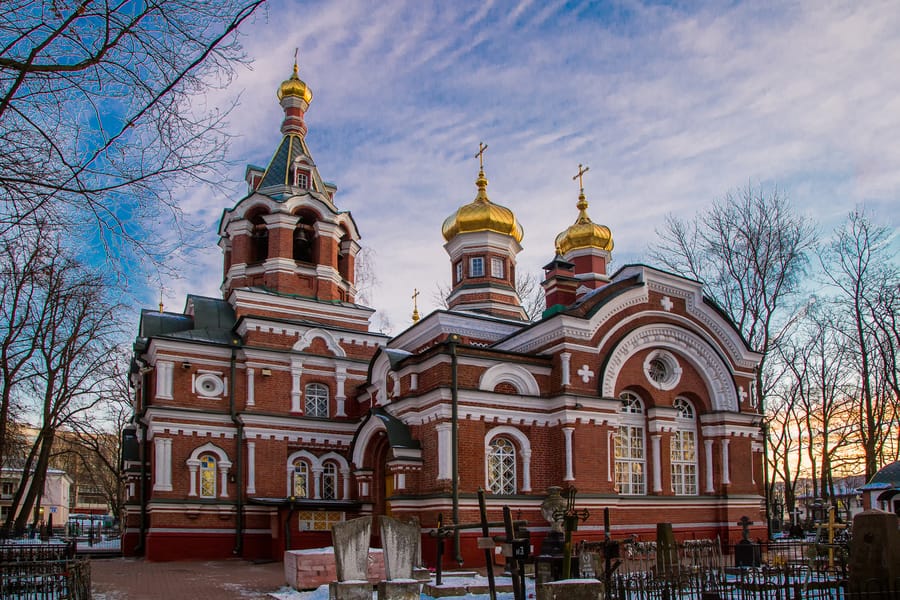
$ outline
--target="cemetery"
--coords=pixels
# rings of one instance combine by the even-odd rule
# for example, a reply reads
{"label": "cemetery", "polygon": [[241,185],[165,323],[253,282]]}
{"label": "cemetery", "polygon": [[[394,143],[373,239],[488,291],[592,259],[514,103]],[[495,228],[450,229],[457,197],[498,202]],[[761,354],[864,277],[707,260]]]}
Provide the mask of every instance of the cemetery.
{"label": "cemetery", "polygon": [[[410,600],[417,598],[477,597],[548,600],[655,599],[738,600],[767,599],[900,599],[900,532],[897,515],[871,510],[855,516],[851,535],[836,535],[848,527],[832,520],[817,525],[827,541],[785,538],[766,542],[750,539],[751,520],[741,518],[742,540],[730,546],[717,539],[676,540],[671,523],[658,523],[654,540],[614,539],[608,510],[602,514],[604,541],[579,541],[578,526],[592,519],[588,511],[578,508],[574,491],[569,490],[564,505],[555,507],[549,516],[550,530],[538,547],[531,546],[527,522],[513,519],[505,506],[503,522],[489,522],[484,507],[484,493],[480,493],[481,520],[477,523],[442,525],[429,533],[438,540],[433,573],[424,569],[418,525],[378,516],[382,549],[369,548],[374,518],[366,516],[334,526],[332,549],[288,551],[285,560],[286,579],[295,590],[328,589],[329,600],[361,600],[371,598],[374,589],[381,600]],[[444,542],[465,529],[478,529],[483,535],[477,539],[486,561],[480,565],[465,564],[468,571],[445,570]],[[503,576],[495,571],[502,556]]]}

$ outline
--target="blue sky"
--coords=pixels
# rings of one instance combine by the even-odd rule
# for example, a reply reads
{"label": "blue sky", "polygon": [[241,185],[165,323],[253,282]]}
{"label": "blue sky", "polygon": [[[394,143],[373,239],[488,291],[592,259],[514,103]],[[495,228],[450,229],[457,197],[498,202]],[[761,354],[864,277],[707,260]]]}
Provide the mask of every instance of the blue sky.
{"label": "blue sky", "polygon": [[[444,218],[474,198],[478,141],[489,144],[485,159],[489,198],[513,210],[526,231],[517,267],[537,274],[553,253],[553,238],[575,220],[578,189],[572,178],[581,162],[591,168],[584,180],[591,218],[611,228],[616,245],[611,270],[642,259],[667,213],[689,218],[726,193],[749,184],[779,187],[801,213],[817,220],[825,237],[854,206],[866,206],[879,222],[897,227],[900,214],[900,8],[895,2],[688,3],[598,2],[447,2],[342,0],[338,2],[273,2],[242,32],[251,63],[221,95],[205,99],[213,106],[241,96],[231,120],[233,168],[223,174],[222,187],[187,190],[182,205],[187,220],[206,234],[171,260],[181,277],[164,281],[166,309],[181,310],[186,292],[218,296],[222,262],[215,229],[222,210],[241,198],[244,165],[266,163],[277,145],[282,112],[274,95],[278,84],[290,74],[295,46],[299,48],[300,73],[315,95],[307,116],[309,146],[323,177],[338,184],[337,206],[353,213],[366,245],[374,251],[378,284],[371,301],[397,333],[410,324],[412,288],[421,290],[419,312],[435,310],[434,291],[449,280],[450,270],[440,231]],[[155,306],[158,292],[150,291],[146,303]]]}

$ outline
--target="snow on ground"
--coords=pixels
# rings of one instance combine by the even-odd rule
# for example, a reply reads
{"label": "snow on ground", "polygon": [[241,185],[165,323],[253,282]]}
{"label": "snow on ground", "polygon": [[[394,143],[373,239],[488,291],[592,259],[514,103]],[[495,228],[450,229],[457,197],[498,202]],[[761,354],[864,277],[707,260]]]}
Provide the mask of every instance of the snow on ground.
{"label": "snow on ground", "polygon": [[[286,587],[268,595],[277,600],[329,600],[329,594],[328,585],[323,585],[315,590],[301,592]],[[455,577],[451,574],[447,574],[442,579],[442,587],[488,587],[488,580],[486,576],[477,575],[464,577]],[[459,597],[468,600],[489,600],[489,593],[479,594],[470,593]],[[526,577],[526,598],[534,599],[534,580]],[[497,592],[497,600],[513,600],[513,592]],[[498,585],[511,585],[510,577],[496,577],[494,582]],[[422,594],[422,600],[435,600],[430,596]],[[372,599],[377,600],[377,592],[373,590]]]}

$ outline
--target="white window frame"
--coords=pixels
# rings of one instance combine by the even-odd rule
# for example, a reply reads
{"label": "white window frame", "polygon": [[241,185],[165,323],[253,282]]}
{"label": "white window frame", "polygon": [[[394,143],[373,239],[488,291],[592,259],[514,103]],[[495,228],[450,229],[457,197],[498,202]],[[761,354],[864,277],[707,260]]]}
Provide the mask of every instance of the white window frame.
{"label": "white window frame", "polygon": [[[512,495],[517,493],[517,459],[518,453],[514,442],[505,436],[496,436],[489,444],[490,451],[487,457],[488,478],[489,490],[493,495]],[[497,462],[501,463],[500,478],[495,477]]]}
{"label": "white window frame", "polygon": [[697,431],[695,417],[696,413],[693,406],[688,399],[678,396],[674,402],[674,406],[677,411],[676,422],[676,427],[672,435],[670,455],[672,484],[672,490],[677,495],[697,495],[699,491],[697,455]]}
{"label": "white window frame", "polygon": [[[316,382],[307,384],[304,388],[304,416],[327,418],[329,414],[330,391],[327,385]],[[324,407],[324,415],[322,412],[321,407]],[[309,410],[312,408],[316,410]]]}
{"label": "white window frame", "polygon": [[646,432],[643,401],[638,395],[630,391],[626,391],[619,395],[622,402],[620,409],[620,419],[614,442],[615,462],[614,470],[616,486],[620,495],[646,495],[647,477],[647,457]]}
{"label": "white window frame", "polygon": [[460,260],[456,263],[455,268],[455,277],[457,283],[462,281],[463,277],[463,261]]}
{"label": "white window frame", "polygon": [[[333,462],[329,461],[324,463],[321,478],[321,499],[326,500],[335,500],[339,498],[338,479],[338,466]],[[329,494],[329,484],[330,483],[331,490]]]}
{"label": "white window frame", "polygon": [[297,168],[295,170],[294,185],[301,188],[308,189],[309,187],[309,173],[305,169]]}
{"label": "white window frame", "polygon": [[[199,479],[199,498],[212,499],[217,497],[218,489],[217,491],[218,462],[217,458],[209,452],[200,457],[200,463],[198,475]],[[211,472],[211,493],[205,490],[204,481],[204,474]],[[212,464],[211,469],[208,465],[207,461],[211,461]]]}
{"label": "white window frame", "polygon": [[495,278],[503,279],[505,276],[504,262],[502,258],[498,257],[491,257],[490,263],[491,265],[491,276]]}
{"label": "white window frame", "polygon": [[[312,481],[310,474],[311,470],[308,462],[301,458],[296,458],[292,464],[293,468],[291,478],[291,496],[298,498],[308,498],[311,496],[310,491]],[[304,493],[300,495],[297,491],[297,485],[298,479],[302,479],[304,483]]]}
{"label": "white window frame", "polygon": [[484,277],[485,275],[485,270],[484,257],[471,257],[469,260],[469,278]]}

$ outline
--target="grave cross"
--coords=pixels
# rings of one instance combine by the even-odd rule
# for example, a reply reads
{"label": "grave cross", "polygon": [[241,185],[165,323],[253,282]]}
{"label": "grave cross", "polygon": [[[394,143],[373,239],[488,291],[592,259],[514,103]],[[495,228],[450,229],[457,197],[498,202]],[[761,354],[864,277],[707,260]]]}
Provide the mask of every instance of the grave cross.
{"label": "grave cross", "polygon": [[572,532],[576,530],[579,520],[586,521],[590,514],[587,509],[577,510],[574,506],[577,490],[574,488],[570,488],[567,493],[567,502],[566,509],[554,511],[553,517],[554,521],[563,521],[565,534],[562,575],[563,579],[571,577]]}
{"label": "grave cross", "polygon": [[748,517],[745,515],[736,523],[742,527],[742,540],[749,541],[749,526],[754,524],[754,522],[750,521]]}
{"label": "grave cross", "polygon": [[829,558],[829,567],[834,568],[834,550],[833,546],[835,537],[835,530],[844,529],[848,526],[843,523],[837,523],[835,519],[835,509],[833,505],[829,505],[828,508],[828,520],[827,524],[822,524],[818,526],[818,528],[827,530],[828,534],[828,538],[827,538],[829,546],[828,554]]}

